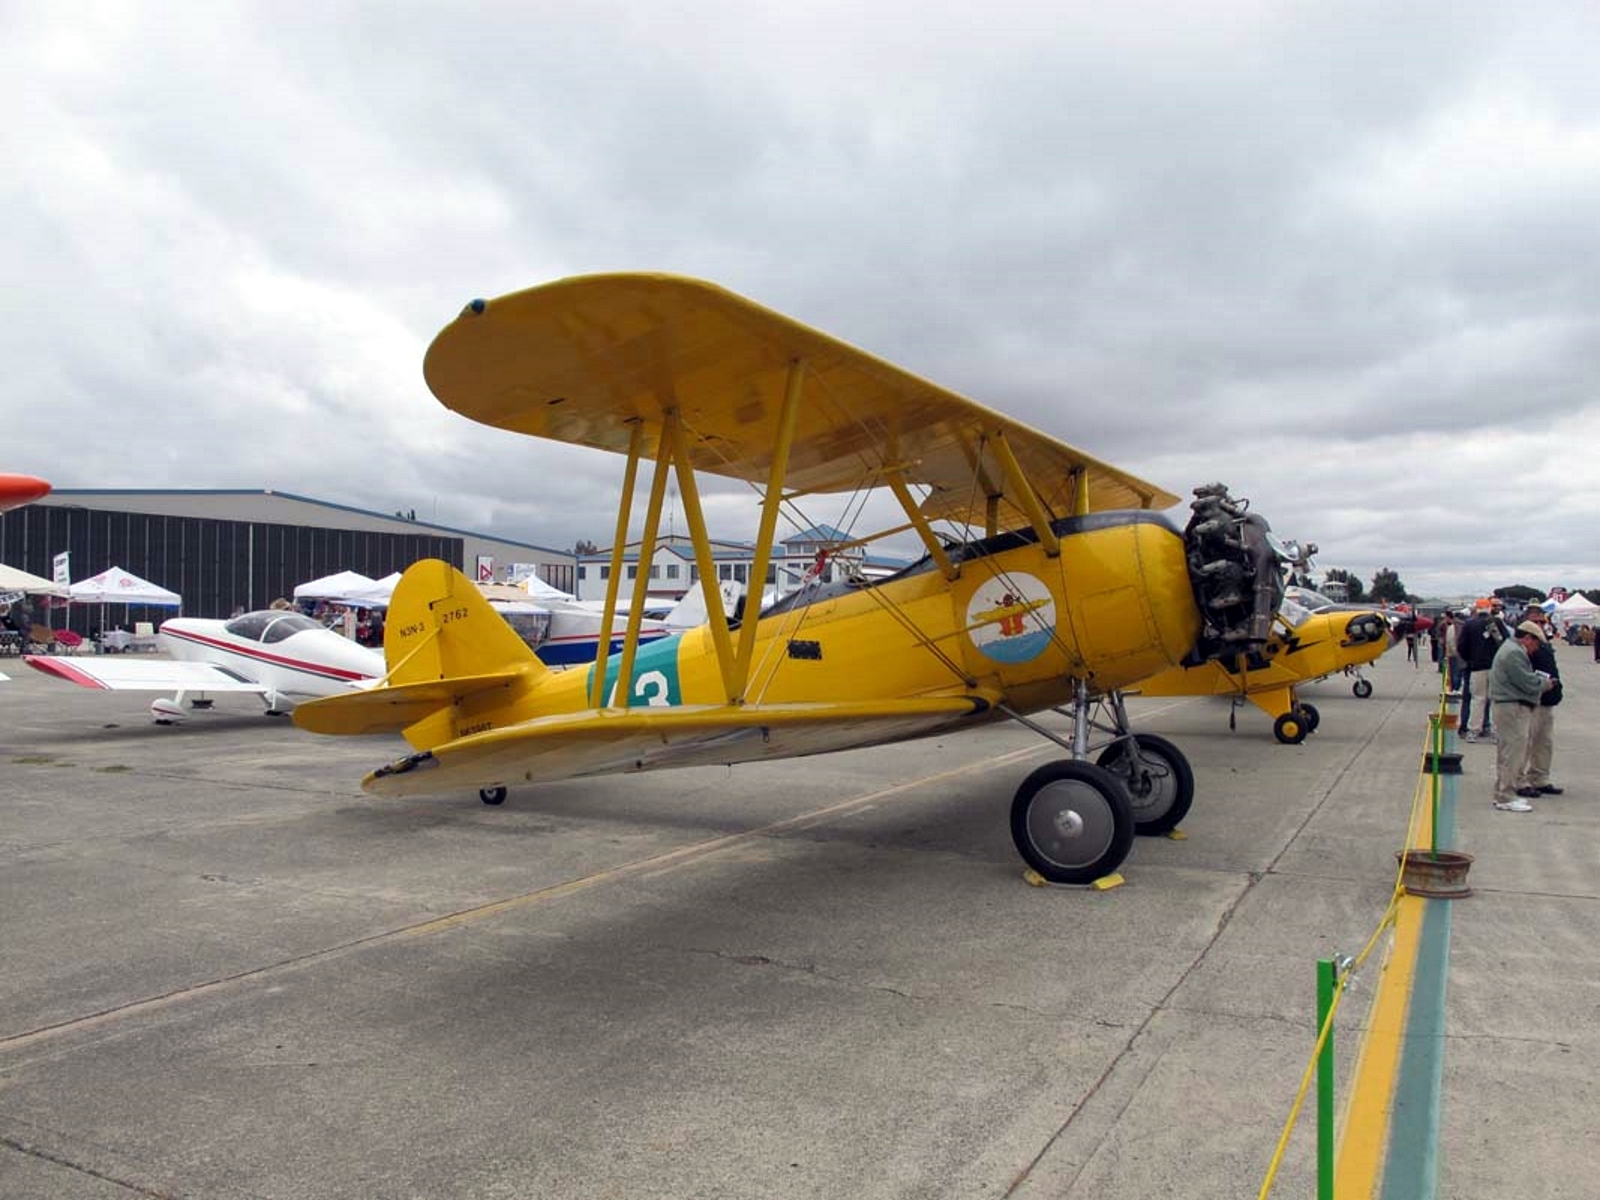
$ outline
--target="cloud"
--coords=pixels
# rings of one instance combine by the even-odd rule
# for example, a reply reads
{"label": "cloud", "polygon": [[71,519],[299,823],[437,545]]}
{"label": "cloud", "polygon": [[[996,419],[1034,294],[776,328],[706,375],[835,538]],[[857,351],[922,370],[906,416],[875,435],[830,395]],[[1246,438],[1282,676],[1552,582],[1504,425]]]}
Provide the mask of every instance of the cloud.
{"label": "cloud", "polygon": [[[662,269],[707,277],[1178,491],[1221,477],[1287,531],[1363,577],[1390,566],[1414,589],[1472,593],[1503,583],[1600,585],[1600,563],[1585,559],[1600,472],[1583,449],[1600,431],[1596,352],[1600,89],[1588,60],[1600,15],[1579,4],[1356,6],[1225,2],[1188,21],[1156,7],[992,5],[980,12],[895,3],[629,5],[610,1],[533,14],[525,7],[92,5],[69,13],[11,7],[0,20],[15,65],[5,79],[4,281],[7,428],[46,419],[75,437],[18,440],[6,465],[70,486],[268,486],[552,546],[610,539],[620,462],[471,425],[434,402],[420,376],[427,342],[467,301],[590,270]],[[717,534],[750,536],[754,502],[711,483],[707,504]]]}

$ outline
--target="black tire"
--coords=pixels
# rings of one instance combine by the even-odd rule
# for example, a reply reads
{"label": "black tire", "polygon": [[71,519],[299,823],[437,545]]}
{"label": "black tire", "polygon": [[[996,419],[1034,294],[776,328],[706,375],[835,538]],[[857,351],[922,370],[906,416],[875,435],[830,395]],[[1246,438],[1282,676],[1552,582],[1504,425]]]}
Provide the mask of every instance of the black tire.
{"label": "black tire", "polygon": [[1308,734],[1316,731],[1320,723],[1320,713],[1314,705],[1302,702],[1298,707]]}
{"label": "black tire", "polygon": [[1373,686],[1371,682],[1365,679],[1358,679],[1353,685],[1352,690],[1354,695],[1358,698],[1365,699],[1370,697],[1373,692]]}
{"label": "black tire", "polygon": [[483,789],[479,790],[479,798],[485,805],[496,806],[503,804],[507,798],[508,792],[507,788],[503,786]]}
{"label": "black tire", "polygon": [[1298,711],[1281,714],[1274,722],[1274,734],[1281,743],[1295,745],[1302,743],[1310,732]]}
{"label": "black tire", "polygon": [[1011,830],[1017,849],[1029,866],[1051,883],[1088,884],[1113,872],[1128,855],[1134,836],[1134,821],[1128,797],[1119,779],[1098,765],[1062,759],[1045,765],[1028,776],[1015,795],[1011,812]]}
{"label": "black tire", "polygon": [[1178,826],[1192,807],[1195,786],[1193,772],[1185,756],[1173,743],[1157,735],[1137,734],[1132,737],[1139,747],[1136,761],[1128,739],[1119,740],[1102,752],[1097,761],[1098,765],[1118,778],[1128,795],[1138,836],[1159,836],[1170,832]]}

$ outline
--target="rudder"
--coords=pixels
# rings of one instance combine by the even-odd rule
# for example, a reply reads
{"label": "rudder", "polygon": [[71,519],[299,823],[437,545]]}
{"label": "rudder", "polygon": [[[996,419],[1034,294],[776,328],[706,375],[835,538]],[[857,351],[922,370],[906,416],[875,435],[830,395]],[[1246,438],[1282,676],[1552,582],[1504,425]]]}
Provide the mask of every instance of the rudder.
{"label": "rudder", "polygon": [[548,669],[462,572],[440,559],[420,560],[405,571],[392,594],[385,628],[384,649],[389,683],[394,686],[502,672],[510,667],[521,667],[532,679],[544,675]]}

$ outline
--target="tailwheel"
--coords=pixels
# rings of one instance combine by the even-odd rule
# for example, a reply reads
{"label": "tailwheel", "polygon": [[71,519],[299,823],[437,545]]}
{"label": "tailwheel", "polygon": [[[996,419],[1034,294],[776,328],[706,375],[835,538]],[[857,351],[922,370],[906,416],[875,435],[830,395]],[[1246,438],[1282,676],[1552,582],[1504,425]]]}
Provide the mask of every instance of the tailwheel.
{"label": "tailwheel", "polygon": [[1302,702],[1298,707],[1308,734],[1316,731],[1320,722],[1320,714],[1316,707],[1311,704]]}
{"label": "tailwheel", "polygon": [[1120,780],[1103,768],[1085,762],[1062,760],[1044,765],[1027,777],[1017,792],[1012,805],[1011,828],[1015,844],[1028,865],[1051,883],[1088,884],[1113,872],[1123,862],[1132,844],[1135,828],[1131,804]]}
{"label": "tailwheel", "polygon": [[1309,729],[1299,710],[1282,714],[1274,721],[1274,734],[1281,743],[1295,745],[1302,743],[1308,734]]}
{"label": "tailwheel", "polygon": [[1352,687],[1353,694],[1358,698],[1367,699],[1373,694],[1373,686],[1371,682],[1363,678],[1358,678]]}
{"label": "tailwheel", "polygon": [[481,789],[478,794],[480,799],[485,805],[496,806],[503,804],[508,794],[507,788],[503,786]]}
{"label": "tailwheel", "polygon": [[1194,776],[1185,756],[1173,743],[1157,735],[1137,734],[1117,741],[1100,754],[1097,763],[1120,781],[1127,792],[1137,834],[1141,836],[1165,835],[1175,829],[1190,810],[1194,796]]}

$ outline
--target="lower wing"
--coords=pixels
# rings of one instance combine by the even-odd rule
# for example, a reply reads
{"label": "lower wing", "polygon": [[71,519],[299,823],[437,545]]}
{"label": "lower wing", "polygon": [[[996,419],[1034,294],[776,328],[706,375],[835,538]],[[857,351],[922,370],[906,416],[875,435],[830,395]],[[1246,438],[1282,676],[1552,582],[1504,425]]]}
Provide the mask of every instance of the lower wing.
{"label": "lower wing", "polygon": [[211,663],[175,660],[147,662],[116,659],[25,656],[23,660],[27,665],[45,674],[88,688],[104,690],[129,690],[175,692],[243,692],[262,694],[266,690],[259,684]]}
{"label": "lower wing", "polygon": [[607,709],[546,717],[457,739],[374,771],[363,782],[364,791],[395,797],[675,767],[713,765],[800,756],[911,739],[994,715],[989,700],[971,695],[895,702]]}

